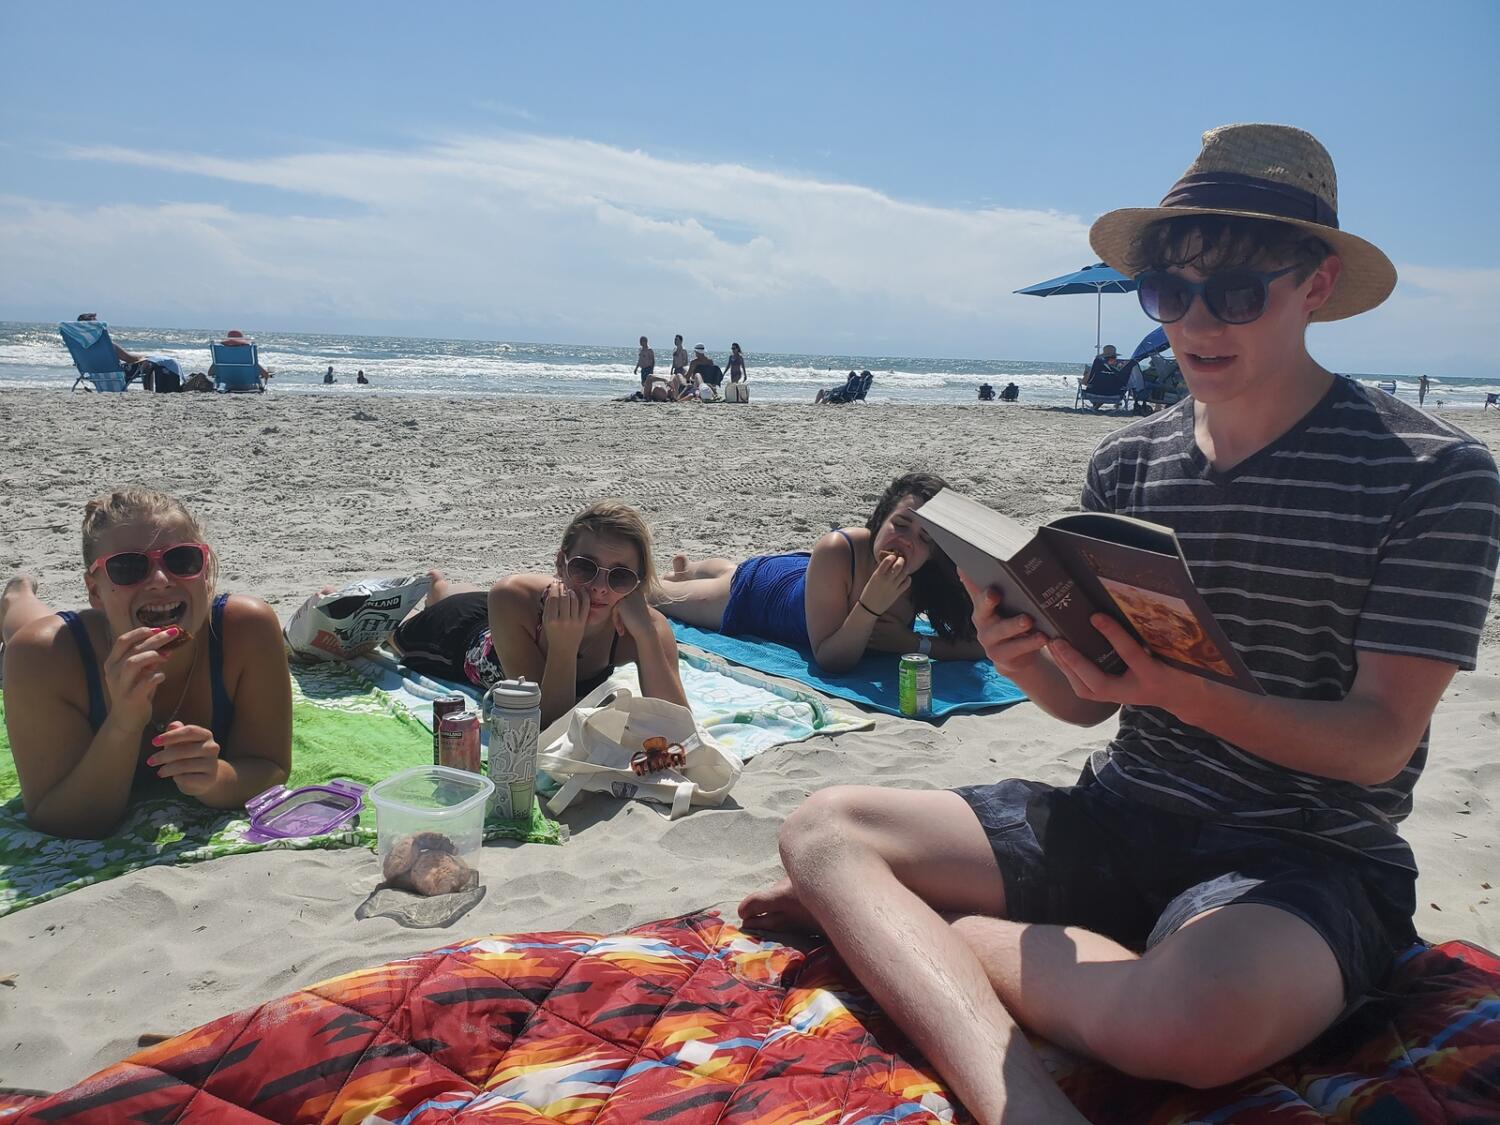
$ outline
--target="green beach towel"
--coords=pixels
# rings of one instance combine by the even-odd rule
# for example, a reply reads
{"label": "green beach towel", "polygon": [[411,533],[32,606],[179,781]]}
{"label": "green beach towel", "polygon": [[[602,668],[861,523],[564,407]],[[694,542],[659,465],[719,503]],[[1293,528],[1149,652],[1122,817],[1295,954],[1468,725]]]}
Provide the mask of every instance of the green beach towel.
{"label": "green beach towel", "polygon": [[[27,827],[0,704],[0,820],[0,916],[145,866],[198,862],[228,855],[266,850],[373,846],[375,839],[373,810],[366,809],[357,826],[315,837],[255,844],[240,839],[249,822],[242,811],[212,810],[181,796],[169,782],[153,783],[140,788],[118,832],[102,840],[62,840]],[[402,769],[431,762],[431,733],[404,710],[344,665],[326,664],[293,668],[293,769],[287,787],[321,783],[340,777],[370,785]],[[486,824],[485,838],[561,843],[561,829],[534,804],[530,824],[496,820]]]}

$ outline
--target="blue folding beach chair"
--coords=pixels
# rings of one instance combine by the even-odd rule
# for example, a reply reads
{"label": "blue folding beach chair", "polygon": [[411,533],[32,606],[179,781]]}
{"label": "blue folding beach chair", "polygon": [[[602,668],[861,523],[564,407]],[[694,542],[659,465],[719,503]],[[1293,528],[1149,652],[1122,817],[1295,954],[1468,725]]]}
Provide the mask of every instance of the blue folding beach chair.
{"label": "blue folding beach chair", "polygon": [[79,374],[72,387],[75,392],[82,383],[86,391],[123,392],[127,389],[128,380],[124,367],[117,356],[105,322],[98,321],[72,321],[59,323],[59,330]]}
{"label": "blue folding beach chair", "polygon": [[257,346],[252,343],[237,345],[226,345],[211,342],[212,372],[217,390],[235,393],[263,392],[264,387],[260,377]]}
{"label": "blue folding beach chair", "polygon": [[828,394],[824,401],[833,404],[845,404],[865,401],[873,382],[874,375],[867,371],[857,375],[852,372],[844,386],[835,389]]}
{"label": "blue folding beach chair", "polygon": [[1079,377],[1074,407],[1092,406],[1096,413],[1104,406],[1111,406],[1117,413],[1127,409],[1127,397],[1132,397],[1131,378],[1136,368],[1136,364],[1132,361],[1113,371],[1101,371],[1089,385],[1084,385],[1084,377]]}

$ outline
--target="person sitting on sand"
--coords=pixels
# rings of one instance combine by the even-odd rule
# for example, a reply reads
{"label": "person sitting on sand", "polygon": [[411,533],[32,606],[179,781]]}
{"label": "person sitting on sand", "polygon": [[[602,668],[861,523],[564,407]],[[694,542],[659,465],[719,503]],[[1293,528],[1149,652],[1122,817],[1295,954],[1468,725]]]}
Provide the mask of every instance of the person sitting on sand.
{"label": "person sitting on sand", "polygon": [[814,404],[835,403],[845,403],[853,401],[856,397],[862,381],[862,373],[851,370],[848,374],[845,384],[837,387],[821,389],[815,394]]}
{"label": "person sitting on sand", "polygon": [[1322,368],[1306,351],[1307,324],[1345,318],[1379,305],[1395,286],[1395,268],[1378,248],[1338,228],[1333,163],[1315,137],[1284,125],[1234,125],[1208,131],[1199,157],[1158,208],[1108,212],[1094,223],[1090,241],[1099,258],[1137,281],[1142,310],[1164,324],[1192,397],[1106,437],[1090,461],[1082,506],[1171,525],[1211,610],[1267,694],[1255,694],[1187,673],[1156,659],[1107,615],[1092,620],[1128,667],[1112,676],[1002,605],[997,591],[973,591],[979,637],[994,665],[1054,717],[1086,727],[1119,715],[1119,729],[1071,787],[1017,779],[944,792],[839,787],[820,790],[785,822],[779,846],[789,880],[745,899],[739,912],[753,928],[816,927],[979,1121],[1080,1121],[1015,1024],[1133,1076],[1208,1088],[1237,1080],[1286,1057],[1377,994],[1400,953],[1414,941],[1416,863],[1398,831],[1425,763],[1432,712],[1457,669],[1473,668],[1500,554],[1500,477],[1487,447],[1452,425]]}
{"label": "person sitting on sand", "polygon": [[288,777],[291,753],[291,687],[277,613],[256,597],[215,593],[217,562],[202,527],[179,499],[150,489],[125,487],[91,501],[86,505],[81,536],[90,609],[56,613],[41,602],[33,580],[13,578],[0,599],[0,635],[5,645],[4,683],[6,722],[28,822],[39,831],[61,837],[100,838],[112,832],[124,817],[134,783],[162,778],[210,808],[231,809]]}
{"label": "person sitting on sand", "polygon": [[420,672],[485,688],[502,679],[524,677],[542,685],[542,725],[550,724],[607,679],[619,664],[636,663],[644,695],[687,705],[678,670],[677,646],[668,621],[647,602],[659,596],[650,532],[637,511],[616,501],[598,502],[575,516],[565,529],[552,573],[513,574],[494,583],[488,591],[451,582],[435,569],[425,607],[405,620],[392,635],[393,645],[409,666]]}
{"label": "person sitting on sand", "polygon": [[723,371],[706,352],[705,345],[700,343],[695,345],[693,358],[690,362],[687,374],[698,381],[698,395],[705,398],[717,398],[724,378]]}
{"label": "person sitting on sand", "polygon": [[[658,608],[670,618],[732,635],[749,634],[811,650],[820,668],[835,673],[849,670],[870,650],[893,653],[923,652],[937,659],[982,659],[970,619],[971,607],[953,565],[913,520],[911,513],[945,485],[938,477],[914,472],[898,478],[889,485],[865,526],[830,531],[808,552],[759,556],[737,563],[720,557],[692,563],[678,555]],[[914,617],[925,612],[938,636],[913,633]]]}
{"label": "person sitting on sand", "polygon": [[700,398],[702,390],[702,378],[700,373],[706,358],[703,344],[696,344],[694,351],[694,357],[681,372],[674,371],[670,385],[671,398],[675,401]]}

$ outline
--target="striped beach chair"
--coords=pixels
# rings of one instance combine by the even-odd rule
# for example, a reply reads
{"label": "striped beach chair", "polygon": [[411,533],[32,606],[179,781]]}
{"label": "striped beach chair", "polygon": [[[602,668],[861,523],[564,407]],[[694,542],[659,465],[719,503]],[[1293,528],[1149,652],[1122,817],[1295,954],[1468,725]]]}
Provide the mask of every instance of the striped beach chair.
{"label": "striped beach chair", "polygon": [[105,322],[98,321],[71,321],[59,323],[59,330],[78,372],[72,390],[77,391],[82,384],[85,391],[122,392],[127,389],[128,379],[124,368],[116,353]]}

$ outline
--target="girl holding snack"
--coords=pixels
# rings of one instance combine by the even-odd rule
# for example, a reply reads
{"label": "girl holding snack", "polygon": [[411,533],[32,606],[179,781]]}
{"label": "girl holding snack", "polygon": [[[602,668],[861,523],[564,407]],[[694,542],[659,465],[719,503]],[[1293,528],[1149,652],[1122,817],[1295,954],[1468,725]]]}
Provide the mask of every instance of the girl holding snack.
{"label": "girl holding snack", "polygon": [[[887,488],[865,526],[837,529],[822,536],[811,551],[760,556],[739,563],[721,558],[691,563],[676,555],[669,593],[658,605],[664,614],[695,626],[734,635],[749,634],[811,650],[819,667],[834,674],[851,669],[870,650],[894,653],[922,652],[938,659],[982,659],[971,621],[972,607],[951,560],[934,545],[910,514],[945,486],[940,477],[915,472],[898,478]],[[912,627],[917,614],[926,614],[937,635],[915,634]]]}
{"label": "girl holding snack", "polygon": [[0,639],[4,640],[6,722],[28,821],[39,831],[63,837],[102,838],[118,828],[136,782],[166,779],[179,791],[213,808],[232,809],[288,777],[291,752],[291,689],[278,617],[259,599],[215,592],[217,562],[201,525],[178,498],[145,488],[124,488],[92,500],[84,508],[82,544],[90,609],[57,613],[42,603],[31,578],[12,578],[0,600]]}
{"label": "girl holding snack", "polygon": [[552,573],[515,574],[498,580],[488,591],[451,582],[435,569],[425,608],[406,619],[391,638],[407,665],[420,672],[485,688],[502,679],[525,678],[542,685],[542,725],[551,724],[607,679],[619,664],[636,663],[643,694],[687,706],[678,670],[677,646],[668,621],[647,602],[660,594],[649,531],[639,513],[622,503],[604,500],[578,513],[565,529]]}

